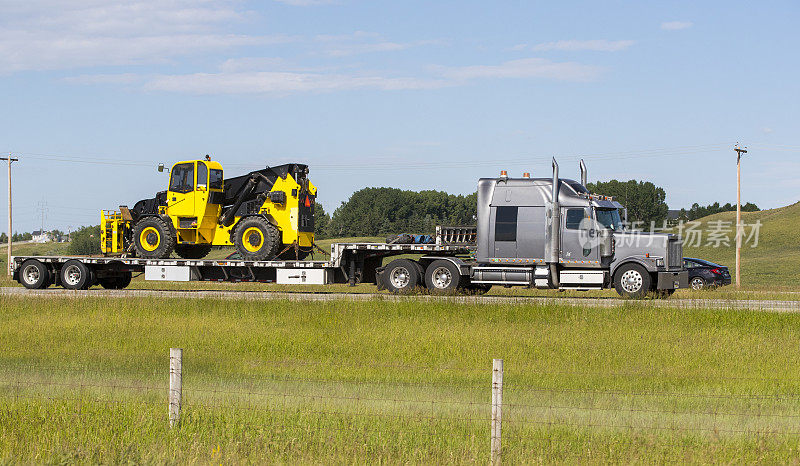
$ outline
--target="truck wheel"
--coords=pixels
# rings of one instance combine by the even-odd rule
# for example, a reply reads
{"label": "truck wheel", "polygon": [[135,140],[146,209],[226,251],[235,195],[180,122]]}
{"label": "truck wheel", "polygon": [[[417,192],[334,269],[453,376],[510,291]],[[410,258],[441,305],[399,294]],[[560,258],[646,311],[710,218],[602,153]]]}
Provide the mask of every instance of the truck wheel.
{"label": "truck wheel", "polygon": [[91,269],[85,264],[77,260],[72,259],[67,261],[61,268],[60,273],[60,278],[62,286],[67,289],[80,290],[87,289],[93,284],[94,278]]}
{"label": "truck wheel", "polygon": [[155,217],[146,217],[135,224],[133,231],[133,237],[137,257],[152,259],[161,259],[169,257],[175,246],[175,239],[170,228],[162,219]]}
{"label": "truck wheel", "polygon": [[207,256],[212,251],[212,245],[208,244],[202,244],[198,245],[190,244],[176,244],[173,251],[180,257],[184,259],[201,259]]}
{"label": "truck wheel", "polygon": [[244,260],[256,261],[269,260],[273,258],[275,254],[275,246],[280,236],[277,228],[262,217],[247,217],[239,222],[235,231],[235,238],[234,243],[237,250]]}
{"label": "truck wheel", "polygon": [[644,297],[650,290],[652,280],[650,274],[640,265],[631,263],[621,266],[616,272],[614,278],[614,286],[619,295],[625,298],[639,299]]}
{"label": "truck wheel", "polygon": [[444,293],[453,292],[457,290],[462,280],[461,274],[459,268],[454,264],[447,260],[440,259],[434,261],[426,268],[425,275],[425,282],[427,289],[434,293]]}
{"label": "truck wheel", "polygon": [[29,289],[42,289],[47,288],[50,284],[50,273],[46,265],[35,259],[27,259],[21,266],[19,271],[18,280],[22,285]]}
{"label": "truck wheel", "polygon": [[420,276],[416,262],[408,259],[396,259],[386,266],[383,275],[383,280],[385,288],[391,292],[396,294],[401,293],[407,293],[417,288],[420,283]]}

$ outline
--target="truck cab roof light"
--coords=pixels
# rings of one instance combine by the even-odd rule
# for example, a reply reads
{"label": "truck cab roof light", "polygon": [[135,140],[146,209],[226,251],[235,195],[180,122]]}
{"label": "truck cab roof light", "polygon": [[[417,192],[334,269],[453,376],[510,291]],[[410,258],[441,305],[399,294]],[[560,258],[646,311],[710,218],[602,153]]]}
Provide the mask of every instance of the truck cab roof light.
{"label": "truck cab roof light", "polygon": [[523,178],[529,179],[530,177],[530,173],[528,172],[524,172],[523,174]]}

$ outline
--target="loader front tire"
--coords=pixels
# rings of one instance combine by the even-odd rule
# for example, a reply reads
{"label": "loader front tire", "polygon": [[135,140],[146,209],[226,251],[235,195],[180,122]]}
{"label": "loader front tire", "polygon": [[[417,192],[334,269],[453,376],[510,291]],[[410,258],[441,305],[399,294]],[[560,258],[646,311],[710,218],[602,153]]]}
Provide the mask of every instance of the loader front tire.
{"label": "loader front tire", "polygon": [[133,231],[133,237],[137,257],[149,259],[159,259],[168,258],[173,251],[175,246],[176,240],[169,226],[162,219],[155,217],[145,217],[135,224]]}
{"label": "loader front tire", "polygon": [[194,245],[196,244],[177,244],[174,249],[175,253],[180,257],[184,259],[201,259],[207,256],[212,251],[212,245],[206,244]]}
{"label": "loader front tire", "polygon": [[257,261],[270,260],[274,258],[280,237],[280,233],[278,229],[264,218],[255,216],[253,217],[248,217],[240,221],[236,228],[234,236],[234,243],[237,251],[244,260]]}

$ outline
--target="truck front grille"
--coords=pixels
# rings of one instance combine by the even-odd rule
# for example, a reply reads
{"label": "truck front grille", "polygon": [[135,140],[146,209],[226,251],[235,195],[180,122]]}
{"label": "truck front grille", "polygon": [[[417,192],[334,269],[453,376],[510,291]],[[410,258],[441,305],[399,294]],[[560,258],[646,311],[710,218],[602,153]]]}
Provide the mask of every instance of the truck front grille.
{"label": "truck front grille", "polygon": [[668,249],[667,268],[674,269],[681,268],[683,259],[682,242],[677,238],[679,237],[669,238],[668,245]]}

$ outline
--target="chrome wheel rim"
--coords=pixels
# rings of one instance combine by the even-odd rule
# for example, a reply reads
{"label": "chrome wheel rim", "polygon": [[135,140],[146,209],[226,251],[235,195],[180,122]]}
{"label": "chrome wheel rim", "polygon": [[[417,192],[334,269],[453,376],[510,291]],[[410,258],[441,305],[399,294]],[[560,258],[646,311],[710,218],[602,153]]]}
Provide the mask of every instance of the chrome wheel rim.
{"label": "chrome wheel rim", "polygon": [[23,278],[27,284],[31,285],[36,284],[39,280],[41,275],[40,274],[39,268],[33,265],[29,265],[24,269],[23,274]]}
{"label": "chrome wheel rim", "polygon": [[410,281],[410,274],[407,268],[403,267],[397,267],[392,270],[390,277],[390,281],[395,288],[400,289],[407,287]]}
{"label": "chrome wheel rim", "polygon": [[72,286],[77,286],[81,279],[82,274],[80,268],[75,265],[68,265],[64,273],[63,278],[64,282]]}
{"label": "chrome wheel rim", "polygon": [[451,285],[452,281],[452,275],[450,271],[447,267],[441,266],[433,270],[432,275],[432,281],[434,286],[439,289],[446,289]]}
{"label": "chrome wheel rim", "polygon": [[698,277],[696,277],[692,279],[691,285],[694,290],[698,290],[702,289],[704,285],[703,280]]}
{"label": "chrome wheel rim", "polygon": [[638,271],[634,270],[628,270],[622,275],[621,279],[621,283],[622,287],[626,292],[631,293],[635,293],[641,290],[643,282],[643,277]]}

